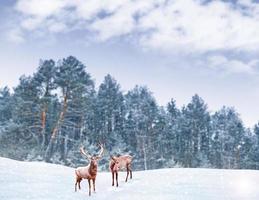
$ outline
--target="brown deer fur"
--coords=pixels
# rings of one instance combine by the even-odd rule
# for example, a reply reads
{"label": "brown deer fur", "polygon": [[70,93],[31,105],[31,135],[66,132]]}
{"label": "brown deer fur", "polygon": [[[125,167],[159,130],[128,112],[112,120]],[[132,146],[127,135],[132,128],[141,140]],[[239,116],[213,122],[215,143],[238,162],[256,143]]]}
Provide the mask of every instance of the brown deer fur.
{"label": "brown deer fur", "polygon": [[81,179],[86,179],[88,180],[89,188],[89,197],[91,194],[91,179],[93,183],[93,190],[95,193],[95,182],[97,174],[97,171],[98,161],[101,157],[103,153],[103,147],[104,146],[100,145],[101,149],[99,155],[97,156],[92,156],[86,152],[84,151],[83,147],[80,148],[80,152],[84,155],[86,156],[86,157],[90,162],[87,166],[83,167],[79,167],[75,169],[76,180],[75,187],[75,193],[77,190],[77,183],[80,190],[81,189],[80,182],[83,180]]}
{"label": "brown deer fur", "polygon": [[110,169],[112,173],[112,186],[114,186],[114,178],[116,178],[116,185],[118,188],[118,171],[122,169],[126,169],[127,170],[127,174],[125,182],[127,182],[129,173],[132,180],[132,171],[131,166],[132,160],[132,156],[128,155],[121,155],[123,156],[114,157],[116,156],[111,156],[110,165]]}

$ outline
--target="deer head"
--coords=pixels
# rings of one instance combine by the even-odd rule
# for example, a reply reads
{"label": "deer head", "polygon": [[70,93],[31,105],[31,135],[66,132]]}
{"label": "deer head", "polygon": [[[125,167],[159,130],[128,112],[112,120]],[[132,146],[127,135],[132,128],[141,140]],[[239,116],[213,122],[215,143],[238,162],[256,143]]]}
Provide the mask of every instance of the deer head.
{"label": "deer head", "polygon": [[120,168],[120,163],[118,159],[113,156],[110,156],[111,160],[113,161],[111,165],[111,170],[114,171],[118,171]]}
{"label": "deer head", "polygon": [[93,167],[97,167],[97,162],[103,155],[104,149],[102,144],[98,144],[98,145],[100,148],[100,152],[96,155],[93,156],[88,153],[89,152],[85,150],[84,147],[81,147],[80,150],[81,154],[82,154],[90,161],[90,165],[95,166]]}

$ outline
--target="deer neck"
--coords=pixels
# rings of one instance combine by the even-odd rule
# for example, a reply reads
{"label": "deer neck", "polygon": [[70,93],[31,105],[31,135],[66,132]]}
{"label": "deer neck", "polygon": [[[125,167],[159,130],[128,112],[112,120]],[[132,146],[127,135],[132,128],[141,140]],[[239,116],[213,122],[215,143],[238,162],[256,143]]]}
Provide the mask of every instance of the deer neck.
{"label": "deer neck", "polygon": [[89,168],[89,173],[92,177],[96,176],[97,172],[97,166],[94,166],[91,162]]}

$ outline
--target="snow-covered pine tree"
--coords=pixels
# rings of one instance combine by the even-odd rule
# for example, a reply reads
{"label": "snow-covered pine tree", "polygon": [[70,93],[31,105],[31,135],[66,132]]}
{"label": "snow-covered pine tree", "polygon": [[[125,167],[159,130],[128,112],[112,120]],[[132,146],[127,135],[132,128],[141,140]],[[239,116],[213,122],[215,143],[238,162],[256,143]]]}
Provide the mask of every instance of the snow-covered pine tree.
{"label": "snow-covered pine tree", "polygon": [[[257,169],[258,171],[259,167],[259,123],[257,123],[254,127],[254,131],[253,129],[254,135],[252,135],[252,145],[250,145],[249,154],[248,153],[249,157],[248,162],[246,164],[245,168],[249,167],[247,168]],[[248,148],[249,148],[249,144],[245,146]]]}
{"label": "snow-covered pine tree", "polygon": [[[32,77],[21,76],[19,84],[15,89],[14,87],[14,92],[12,104],[12,123],[10,123],[10,127],[8,128],[10,136],[9,145],[10,143],[9,149],[13,148],[17,150],[13,153],[19,155],[12,155],[16,157],[20,155],[23,159],[27,159],[28,154],[33,154],[32,156],[36,155],[37,149],[40,143],[40,117],[39,90],[37,89],[36,82],[35,82]],[[10,131],[12,129],[17,131]],[[8,141],[5,142],[8,144]]]}
{"label": "snow-covered pine tree", "polygon": [[[126,101],[126,112],[127,110],[126,116],[130,116],[131,125],[134,125],[136,145],[135,150],[136,157],[134,160],[134,165],[136,168],[147,169],[153,168],[153,164],[156,160],[156,154],[159,152],[154,147],[155,143],[159,137],[156,134],[154,127],[157,119],[158,109],[156,102],[150,91],[145,87],[136,86],[136,87],[128,92],[125,97]],[[130,132],[126,132],[127,137],[134,137],[132,131],[128,131]]]}
{"label": "snow-covered pine tree", "polygon": [[219,161],[212,161],[217,167],[230,168],[239,168],[240,164],[240,157],[239,159],[240,149],[238,148],[242,147],[242,143],[245,132],[242,122],[235,110],[232,108],[223,107],[223,108],[214,114],[212,124],[213,124],[212,129],[213,140],[212,143],[212,159],[216,157]]}
{"label": "snow-covered pine tree", "polygon": [[39,66],[37,70],[34,74],[33,79],[36,85],[36,87],[39,92],[38,94],[40,110],[41,125],[41,129],[40,140],[41,146],[40,146],[42,153],[44,153],[50,138],[49,136],[52,128],[53,128],[55,119],[57,117],[56,115],[55,108],[58,103],[58,101],[57,97],[53,94],[53,90],[55,90],[57,86],[56,85],[54,81],[55,81],[55,73],[56,69],[55,62],[52,60],[41,60]]}
{"label": "snow-covered pine tree", "polygon": [[13,105],[13,100],[12,96],[8,87],[3,87],[5,88],[0,88],[0,149],[1,149],[0,151],[4,151],[5,150],[4,143],[4,138],[8,138],[7,129],[10,125],[11,127],[12,117],[12,112],[13,108],[12,103]]}
{"label": "snow-covered pine tree", "polygon": [[167,141],[167,144],[164,145],[165,151],[166,152],[165,155],[167,162],[172,163],[176,163],[181,159],[179,158],[181,147],[181,133],[179,130],[179,121],[181,113],[180,112],[176,105],[176,101],[174,99],[170,99],[172,100],[167,104],[167,121],[166,126],[168,130],[166,132],[165,141]]}
{"label": "snow-covered pine tree", "polygon": [[100,86],[97,94],[96,111],[96,116],[98,124],[97,123],[98,134],[96,140],[104,143],[108,151],[110,151],[115,147],[119,145],[118,138],[123,138],[124,128],[124,119],[125,113],[124,102],[124,98],[122,93],[120,89],[120,86],[115,79],[108,74],[105,77],[103,82]]}
{"label": "snow-covered pine tree", "polygon": [[0,123],[3,123],[10,120],[12,117],[12,97],[10,91],[8,87],[3,87],[5,88],[0,88]]}
{"label": "snow-covered pine tree", "polygon": [[[75,99],[75,95],[84,95],[81,93],[86,93],[93,90],[94,85],[89,74],[85,70],[85,66],[78,60],[74,56],[70,56],[62,60],[57,68],[55,78],[55,82],[61,94],[61,108],[57,119],[53,128],[45,154],[45,161],[49,162],[54,152],[54,145],[57,144],[57,136],[61,136],[65,137],[64,134],[62,135],[59,134],[64,123],[68,111],[69,113],[70,106]],[[64,142],[61,142],[61,145],[65,145]]]}
{"label": "snow-covered pine tree", "polygon": [[193,167],[198,167],[202,166],[204,160],[207,164],[207,160],[209,157],[210,137],[211,139],[209,128],[210,130],[210,116],[207,110],[207,106],[201,98],[197,94],[192,97],[192,101],[182,110],[182,119],[180,130],[181,130],[181,134],[183,138],[183,143],[181,148],[185,149],[181,151],[185,152],[182,156],[184,157],[184,166]]}

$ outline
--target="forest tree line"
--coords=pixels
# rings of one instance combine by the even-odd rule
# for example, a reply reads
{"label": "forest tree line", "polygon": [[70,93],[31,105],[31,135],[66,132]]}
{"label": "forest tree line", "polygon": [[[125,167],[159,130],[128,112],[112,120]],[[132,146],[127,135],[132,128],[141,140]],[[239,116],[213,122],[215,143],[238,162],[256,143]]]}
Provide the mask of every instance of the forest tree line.
{"label": "forest tree line", "polygon": [[63,164],[69,166],[77,166],[86,162],[79,152],[80,146],[84,146],[90,153],[94,152],[99,148],[95,145],[100,142],[105,145],[105,152],[104,157],[100,162],[102,169],[107,170],[107,161],[112,154],[122,154],[127,153],[134,156],[133,168],[141,170],[168,167],[198,167],[246,169],[259,169],[259,123],[251,128],[246,128],[235,109],[223,106],[220,110],[214,113],[209,112],[206,104],[202,98],[195,94],[187,105],[178,108],[173,98],[165,107],[159,106],[152,94],[147,87],[135,86],[131,91],[122,92],[119,83],[110,75],[105,76],[100,86],[96,89],[93,79],[87,71],[85,65],[72,55],[57,62],[53,60],[41,60],[37,71],[31,76],[22,76],[17,86],[12,91],[7,87],[0,88],[0,156],[23,160],[36,160]]}

